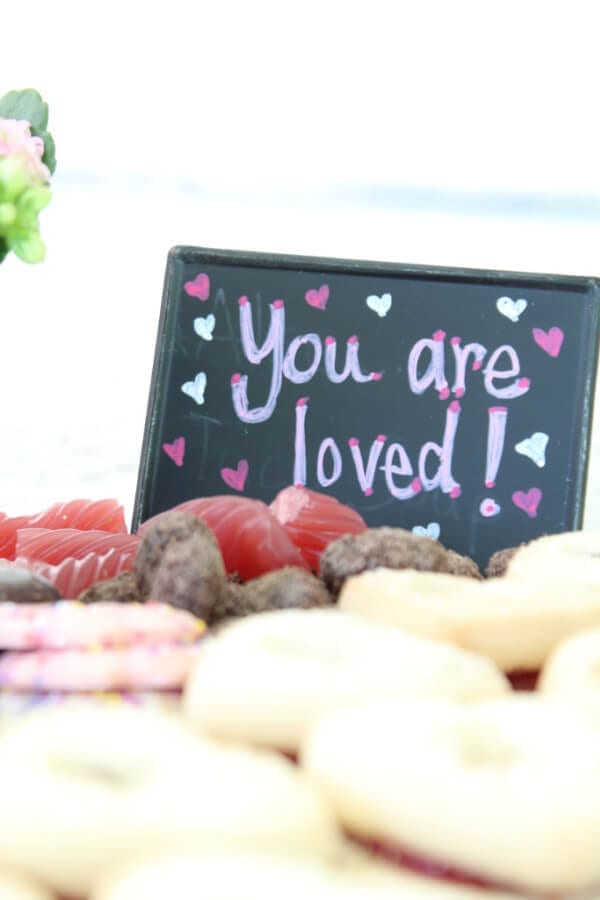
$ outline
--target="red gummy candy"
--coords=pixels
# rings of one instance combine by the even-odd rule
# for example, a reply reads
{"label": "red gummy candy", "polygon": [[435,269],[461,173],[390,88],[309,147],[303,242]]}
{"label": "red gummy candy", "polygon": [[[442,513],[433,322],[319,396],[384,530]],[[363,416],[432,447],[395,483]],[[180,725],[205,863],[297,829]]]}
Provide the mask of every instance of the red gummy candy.
{"label": "red gummy candy", "polygon": [[[225,495],[218,495],[210,497],[193,499],[180,504],[173,509],[195,515],[210,527],[219,543],[226,570],[230,574],[237,573],[242,580],[246,581],[286,566],[294,566],[306,569],[306,564],[300,552],[294,545],[284,529],[270,512],[268,506],[261,501],[248,498]],[[139,532],[142,536],[149,526],[159,518],[160,514],[142,524]]]}
{"label": "red gummy candy", "polygon": [[18,529],[16,539],[16,557],[40,561],[56,565],[68,558],[82,559],[92,553],[100,557],[112,550],[136,552],[140,539],[138,535],[120,534],[97,530],[82,530],[71,528],[53,528],[26,527]]}
{"label": "red gummy candy", "polygon": [[284,528],[290,538],[299,549],[308,566],[315,572],[319,572],[320,556],[329,543],[346,534],[359,534],[367,529],[366,523],[356,511],[332,497],[303,487],[290,486],[279,492],[270,506],[270,510]]}
{"label": "red gummy candy", "polygon": [[31,560],[20,557],[13,561],[0,559],[1,568],[10,567],[24,568],[49,580],[65,599],[77,599],[83,592],[96,583],[133,570],[136,550],[125,550],[113,549],[102,555],[92,552],[80,559],[70,557],[57,564],[53,564],[40,560]]}
{"label": "red gummy candy", "polygon": [[77,499],[72,501],[55,503],[47,509],[34,515],[11,517],[6,517],[3,513],[0,519],[0,558],[14,559],[16,548],[16,536],[18,530],[25,527],[62,528],[70,527],[80,530],[100,530],[118,534],[126,534],[128,530],[125,520],[123,507],[114,499],[97,500]]}

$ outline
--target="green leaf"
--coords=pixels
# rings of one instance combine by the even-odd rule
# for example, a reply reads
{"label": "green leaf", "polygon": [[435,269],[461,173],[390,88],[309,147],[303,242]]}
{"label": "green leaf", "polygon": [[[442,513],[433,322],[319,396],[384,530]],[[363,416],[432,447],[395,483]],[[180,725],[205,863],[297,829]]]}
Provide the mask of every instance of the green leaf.
{"label": "green leaf", "polygon": [[9,252],[9,248],[6,241],[3,237],[0,237],[0,264]]}
{"label": "green leaf", "polygon": [[0,98],[0,117],[25,120],[29,122],[33,131],[41,137],[41,133],[46,131],[48,123],[48,106],[43,100],[39,93],[33,89],[27,89],[20,91],[12,91]]}
{"label": "green leaf", "polygon": [[43,132],[35,135],[40,137],[44,143],[44,152],[42,157],[42,161],[48,168],[51,174],[55,173],[56,164],[55,142],[51,134],[47,132]]}

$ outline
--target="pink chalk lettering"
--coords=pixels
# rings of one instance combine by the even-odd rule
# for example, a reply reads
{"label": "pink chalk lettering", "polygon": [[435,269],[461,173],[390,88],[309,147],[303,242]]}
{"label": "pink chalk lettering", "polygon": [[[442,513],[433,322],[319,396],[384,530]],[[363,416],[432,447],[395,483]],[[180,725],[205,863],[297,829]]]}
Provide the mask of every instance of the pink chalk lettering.
{"label": "pink chalk lettering", "polygon": [[[446,422],[441,446],[433,441],[426,442],[420,450],[418,465],[419,477],[424,491],[431,491],[438,487],[445,493],[453,496],[452,492],[461,487],[452,474],[452,461],[455,439],[460,413],[460,404],[455,400],[449,405],[446,415]],[[440,464],[436,473],[431,479],[427,473],[427,465],[428,457],[432,453],[437,456]]]}
{"label": "pink chalk lettering", "polygon": [[350,438],[348,442],[350,448],[356,471],[358,482],[363,492],[368,496],[372,494],[373,490],[373,483],[378,463],[386,438],[382,435],[378,435],[376,439],[372,442],[369,453],[366,468],[360,449],[359,440],[356,438]]}
{"label": "pink chalk lettering", "polygon": [[[342,456],[337,444],[333,438],[329,437],[321,441],[317,457],[317,466],[316,473],[319,484],[323,487],[329,487],[339,479],[342,473]],[[325,463],[327,453],[331,458],[331,475],[325,474]]]}
{"label": "pink chalk lettering", "polygon": [[461,340],[458,336],[451,339],[451,344],[455,359],[455,378],[452,390],[456,396],[463,396],[466,389],[466,368],[470,356],[474,358],[473,369],[476,362],[480,368],[488,349],[478,342],[467,343],[464,347],[461,347]]}
{"label": "pink chalk lettering", "polygon": [[241,421],[249,423],[259,423],[267,420],[273,415],[282,384],[282,369],[284,346],[285,320],[285,309],[282,301],[276,301],[270,305],[271,319],[267,336],[262,346],[258,347],[255,339],[252,318],[252,308],[246,297],[239,300],[240,332],[244,353],[249,362],[257,364],[272,354],[272,373],[269,394],[264,405],[250,409],[247,389],[248,379],[247,375],[238,375],[236,382],[232,381],[232,399],[235,412]]}
{"label": "pink chalk lettering", "polygon": [[547,332],[540,328],[533,328],[532,332],[534,340],[538,346],[552,357],[558,357],[564,340],[564,332],[558,327],[553,327]]}
{"label": "pink chalk lettering", "polygon": [[293,483],[297,486],[302,485],[306,485],[307,475],[306,450],[306,443],[305,422],[308,409],[308,397],[303,397],[298,400],[296,404],[295,421],[295,430],[294,453]]}
{"label": "pink chalk lettering", "polygon": [[[492,354],[484,370],[484,383],[487,393],[498,399],[513,399],[527,393],[530,384],[524,385],[521,378],[517,380],[503,388],[494,385],[495,380],[506,380],[516,378],[520,372],[520,362],[516,350],[510,345],[501,345]],[[509,362],[509,368],[497,370],[496,365],[503,354],[507,355]]]}
{"label": "pink chalk lettering", "polygon": [[[302,384],[311,380],[319,366],[322,354],[322,348],[320,339],[317,334],[310,333],[301,335],[295,338],[290,344],[286,352],[283,364],[283,375],[291,382],[297,384]],[[313,359],[311,364],[306,370],[299,370],[296,365],[296,356],[300,348],[308,344],[312,345],[313,351]]]}
{"label": "pink chalk lettering", "polygon": [[333,383],[342,383],[351,375],[353,380],[358,383],[362,383],[379,380],[376,375],[381,373],[363,373],[360,366],[359,355],[359,342],[357,336],[352,336],[347,340],[346,349],[346,356],[344,366],[341,372],[336,371],[337,340],[330,336],[325,339],[324,367],[327,378]]}
{"label": "pink chalk lettering", "polygon": [[527,492],[517,491],[512,494],[512,500],[515,506],[525,512],[531,518],[535,518],[537,515],[538,508],[542,498],[542,492],[540,488],[532,487]]}
{"label": "pink chalk lettering", "polygon": [[[448,387],[444,371],[444,345],[443,340],[445,335],[444,331],[436,331],[432,339],[426,338],[419,340],[413,347],[409,355],[407,371],[410,389],[415,394],[419,395],[423,393],[433,384],[438,392]],[[427,350],[431,356],[429,364],[423,374],[419,376],[419,367],[422,355]]]}
{"label": "pink chalk lettering", "polygon": [[[419,479],[413,478],[413,468],[407,453],[403,445],[398,443],[392,443],[387,449],[384,463],[380,468],[384,473],[386,485],[389,492],[396,500],[408,500],[421,491],[421,484]],[[395,476],[412,478],[407,486],[401,487],[395,481]]]}
{"label": "pink chalk lettering", "polygon": [[485,481],[485,486],[492,489],[495,485],[495,481],[502,456],[504,445],[507,417],[507,407],[490,407],[488,410],[488,434],[486,460]]}

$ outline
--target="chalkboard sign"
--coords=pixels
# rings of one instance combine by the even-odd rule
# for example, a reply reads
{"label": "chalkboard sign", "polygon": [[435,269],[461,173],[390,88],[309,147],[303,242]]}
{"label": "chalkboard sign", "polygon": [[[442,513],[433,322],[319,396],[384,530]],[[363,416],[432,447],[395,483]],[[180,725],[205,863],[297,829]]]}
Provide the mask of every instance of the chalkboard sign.
{"label": "chalkboard sign", "polygon": [[294,483],[331,494],[359,511],[370,526],[394,525],[426,533],[484,565],[494,551],[541,535],[581,527],[591,412],[598,349],[599,287],[594,279],[437,268],[176,247],[169,254],[133,523],[134,530],[144,519],[188,499],[215,494],[237,494],[271,501],[280,489]]}

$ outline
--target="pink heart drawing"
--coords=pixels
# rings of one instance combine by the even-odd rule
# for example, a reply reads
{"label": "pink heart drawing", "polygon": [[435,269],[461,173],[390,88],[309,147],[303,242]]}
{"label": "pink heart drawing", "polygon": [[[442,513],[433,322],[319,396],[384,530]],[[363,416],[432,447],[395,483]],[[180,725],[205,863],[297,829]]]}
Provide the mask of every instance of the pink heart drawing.
{"label": "pink heart drawing", "polygon": [[210,281],[209,276],[205,273],[200,273],[191,281],[187,281],[184,285],[184,290],[187,295],[196,298],[201,301],[205,301],[208,300],[210,292]]}
{"label": "pink heart drawing", "polygon": [[560,352],[564,337],[563,331],[558,327],[553,327],[547,332],[539,328],[533,328],[533,337],[536,343],[548,354],[553,357],[557,357]]}
{"label": "pink heart drawing", "polygon": [[322,310],[325,310],[329,296],[329,289],[328,285],[324,284],[317,289],[310,289],[305,294],[305,299],[308,304],[313,307]]}
{"label": "pink heart drawing", "polygon": [[517,491],[512,494],[512,499],[514,504],[531,518],[536,517],[539,504],[542,498],[542,491],[538,488],[534,487],[525,492]]}
{"label": "pink heart drawing", "polygon": [[185,450],[185,438],[181,436],[177,438],[171,443],[164,443],[162,447],[164,451],[172,460],[176,465],[180,467],[183,465]]}
{"label": "pink heart drawing", "polygon": [[228,468],[221,469],[221,477],[226,484],[233,489],[241,492],[244,490],[245,484],[249,469],[249,463],[245,458],[239,461],[236,469]]}

